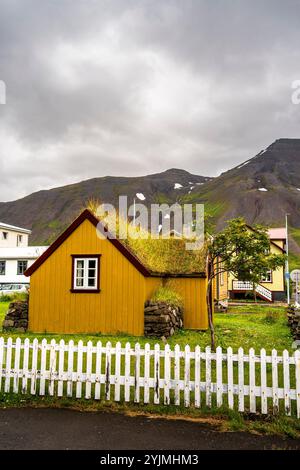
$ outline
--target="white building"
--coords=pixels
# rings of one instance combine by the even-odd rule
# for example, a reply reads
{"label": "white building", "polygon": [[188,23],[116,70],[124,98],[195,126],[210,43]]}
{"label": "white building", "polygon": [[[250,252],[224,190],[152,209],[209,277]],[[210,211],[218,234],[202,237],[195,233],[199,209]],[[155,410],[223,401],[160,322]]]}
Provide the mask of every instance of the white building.
{"label": "white building", "polygon": [[28,246],[28,238],[31,233],[31,231],[27,229],[22,228],[6,224],[0,222],[0,248],[24,247]]}
{"label": "white building", "polygon": [[10,284],[29,284],[29,279],[23,274],[26,270],[47,248],[47,246],[28,246],[28,239],[31,231],[26,229],[6,224],[0,222],[0,286],[6,286]]}

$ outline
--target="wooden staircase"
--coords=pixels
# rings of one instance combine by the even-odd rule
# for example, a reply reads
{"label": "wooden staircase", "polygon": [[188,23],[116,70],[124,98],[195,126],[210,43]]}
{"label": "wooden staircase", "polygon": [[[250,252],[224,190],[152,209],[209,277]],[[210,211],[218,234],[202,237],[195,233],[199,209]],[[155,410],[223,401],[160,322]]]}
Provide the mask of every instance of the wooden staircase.
{"label": "wooden staircase", "polygon": [[[235,280],[233,281],[232,282],[232,291],[235,292],[244,292],[253,291],[253,283],[248,281],[241,281]],[[255,287],[255,291],[257,295],[261,298],[266,301],[271,302],[273,301],[273,298],[272,291],[268,289],[264,286],[260,284],[259,284]]]}

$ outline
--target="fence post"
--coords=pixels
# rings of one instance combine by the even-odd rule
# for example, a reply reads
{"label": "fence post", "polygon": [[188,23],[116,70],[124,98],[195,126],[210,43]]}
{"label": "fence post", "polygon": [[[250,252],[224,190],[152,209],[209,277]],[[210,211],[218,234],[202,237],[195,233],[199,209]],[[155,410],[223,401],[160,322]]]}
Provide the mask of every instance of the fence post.
{"label": "fence post", "polygon": [[78,343],[77,350],[77,374],[76,393],[76,398],[81,398],[82,392],[82,373],[83,353],[83,343],[81,339]]}
{"label": "fence post", "polygon": [[149,403],[149,388],[150,368],[150,347],[149,343],[146,343],[145,346],[144,368],[144,403],[147,404]]}
{"label": "fence post", "polygon": [[0,339],[0,392],[2,389],[2,379],[3,369],[4,351],[4,339],[2,336]]}
{"label": "fence post", "polygon": [[58,376],[57,395],[58,397],[62,397],[63,395],[63,383],[64,363],[65,343],[63,339],[61,339],[59,345],[59,357]]}
{"label": "fence post", "polygon": [[200,389],[201,383],[201,351],[199,346],[197,345],[195,349],[195,407],[198,408],[201,406],[201,393]]}
{"label": "fence post", "polygon": [[86,375],[85,394],[85,398],[90,400],[91,396],[91,384],[92,364],[92,354],[93,343],[90,341],[88,341],[87,346],[86,366]]}
{"label": "fence post", "polygon": [[49,380],[49,395],[52,396],[54,395],[55,383],[56,363],[56,341],[52,338],[50,345],[50,361]]}
{"label": "fence post", "polygon": [[12,350],[12,339],[10,336],[7,341],[6,356],[5,378],[5,382],[4,389],[5,393],[9,393],[10,391],[10,384],[11,370]]}
{"label": "fence post", "polygon": [[277,414],[279,410],[278,391],[278,367],[277,356],[277,352],[274,348],[272,351],[272,386],[273,406],[273,414]]}
{"label": "fence post", "polygon": [[263,347],[261,350],[260,357],[260,361],[261,381],[261,410],[262,414],[266,414],[268,413],[267,394],[267,380],[266,359],[266,351]]}
{"label": "fence post", "polygon": [[159,404],[160,400],[160,390],[159,386],[160,372],[160,348],[159,344],[155,344],[154,355],[154,404]]}
{"label": "fence post", "polygon": [[217,407],[221,407],[223,403],[223,388],[222,367],[222,349],[219,345],[216,350],[216,380],[217,384],[216,385],[217,388],[216,393],[216,397]]}
{"label": "fence post", "polygon": [[170,402],[170,352],[170,347],[167,343],[165,346],[164,357],[164,404],[169,406]]}
{"label": "fence post", "polygon": [[42,340],[41,349],[41,368],[40,372],[41,376],[40,381],[40,386],[39,393],[41,396],[45,395],[45,375],[46,369],[47,349],[47,340],[45,339]]}
{"label": "fence post", "polygon": [[19,338],[16,339],[15,347],[15,351],[14,370],[13,388],[13,392],[15,393],[18,393],[19,389],[19,371],[20,361],[21,343],[21,339]]}
{"label": "fence post", "polygon": [[[298,350],[296,350],[294,354],[295,362],[295,366],[296,386],[296,395],[297,413],[297,418],[300,418],[300,351]],[[1,345],[0,347],[1,349]]]}
{"label": "fence post", "polygon": [[250,405],[250,412],[255,414],[256,410],[256,406],[255,385],[255,350],[252,348],[250,348],[249,353],[249,385]]}
{"label": "fence post", "polygon": [[98,341],[96,347],[96,368],[95,387],[95,400],[99,400],[101,396],[101,379],[102,359],[102,345],[101,341]]}
{"label": "fence post", "polygon": [[117,402],[121,401],[120,400],[120,386],[121,366],[121,343],[117,341],[115,348],[115,379],[114,384],[115,382],[114,395],[114,400]]}
{"label": "fence post", "polygon": [[244,412],[244,351],[242,347],[241,346],[238,350],[238,411],[240,412]]}
{"label": "fence post", "polygon": [[134,384],[135,382],[134,391],[134,401],[135,403],[139,403],[140,399],[140,344],[136,342],[135,347],[135,359],[134,378]]}
{"label": "fence post", "polygon": [[231,347],[228,347],[227,352],[227,370],[228,390],[228,405],[229,409],[233,409],[234,407],[233,383],[233,352]]}
{"label": "fence post", "polygon": [[74,341],[70,340],[68,344],[68,371],[67,390],[67,397],[72,397],[73,393],[73,376],[74,356]]}
{"label": "fence post", "polygon": [[189,407],[190,405],[190,346],[186,344],[185,349],[185,357],[184,378],[184,403],[185,407]]}
{"label": "fence post", "polygon": [[127,342],[126,344],[125,351],[125,402],[129,402],[130,400],[130,375],[131,355],[131,350],[130,343]]}
{"label": "fence post", "polygon": [[110,386],[111,366],[111,343],[109,342],[107,342],[106,347],[105,366],[105,400],[110,400]]}
{"label": "fence post", "polygon": [[206,406],[209,408],[211,408],[211,349],[208,345],[205,350],[206,356]]}
{"label": "fence post", "polygon": [[26,338],[24,342],[24,353],[23,358],[22,377],[22,393],[25,394],[27,393],[28,375],[29,355],[29,347],[30,345],[29,338]]}
{"label": "fence post", "polygon": [[174,361],[174,370],[175,388],[175,404],[176,406],[180,405],[180,346],[176,343],[174,352],[175,356]]}
{"label": "fence post", "polygon": [[284,386],[284,401],[285,411],[286,415],[290,416],[291,414],[291,409],[290,388],[290,367],[289,354],[287,350],[283,350],[283,366]]}

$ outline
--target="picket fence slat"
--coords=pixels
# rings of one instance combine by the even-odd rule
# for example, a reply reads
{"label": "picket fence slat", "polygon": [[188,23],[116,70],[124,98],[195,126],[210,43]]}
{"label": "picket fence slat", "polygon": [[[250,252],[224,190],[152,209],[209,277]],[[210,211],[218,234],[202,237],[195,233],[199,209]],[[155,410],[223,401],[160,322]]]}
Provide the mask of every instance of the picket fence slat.
{"label": "picket fence slat", "polygon": [[223,366],[222,355],[222,349],[219,345],[216,350],[216,372],[217,388],[216,395],[217,407],[221,407],[223,404],[223,371],[222,364]]}
{"label": "picket fence slat", "polygon": [[73,375],[74,357],[74,353],[73,348],[74,350],[74,344],[73,340],[70,340],[68,346],[68,361],[67,368],[68,372],[67,383],[67,397],[72,397],[73,393]]}
{"label": "picket fence slat", "polygon": [[150,399],[150,395],[149,391],[150,391],[149,385],[150,373],[150,347],[149,343],[146,343],[144,357],[145,355],[144,364],[144,404],[148,404]]}
{"label": "picket fence slat", "polygon": [[195,406],[196,408],[200,408],[201,404],[201,389],[200,385],[201,379],[201,354],[200,347],[196,345],[195,352],[195,402]]}
{"label": "picket fence slat", "polygon": [[260,360],[261,358],[261,371],[260,369],[261,375],[261,413],[263,414],[267,414],[268,410],[267,399],[267,381],[266,360],[266,353],[265,349],[261,349]]}
{"label": "picket fence slat", "polygon": [[20,363],[21,343],[21,339],[19,338],[17,338],[15,346],[15,353],[14,370],[13,389],[14,394],[19,392],[19,369]]}
{"label": "picket fence slat", "polygon": [[97,341],[96,352],[96,365],[95,384],[95,398],[96,400],[100,400],[101,396],[101,376],[102,356],[102,345],[101,341]]}
{"label": "picket fence slat", "polygon": [[180,404],[180,346],[176,344],[175,349],[174,367],[175,387],[175,405],[179,406]]}
{"label": "picket fence slat", "polygon": [[6,358],[5,377],[5,382],[4,389],[5,393],[9,393],[10,391],[10,380],[12,372],[11,370],[12,350],[12,339],[10,338],[8,338],[7,345],[6,354]]}
{"label": "picket fence slat", "polygon": [[275,349],[269,356],[263,348],[257,356],[251,347],[246,355],[242,347],[235,354],[230,346],[225,351],[219,346],[214,353],[208,346],[203,352],[198,345],[192,352],[188,344],[182,351],[178,344],[172,349],[168,343],[162,350],[157,343],[152,349],[148,342],[143,348],[138,342],[132,348],[129,342],[123,348],[119,341],[115,346],[108,342],[105,346],[99,340],[95,346],[90,340],[85,346],[81,340],[76,345],[71,339],[67,344],[62,339],[58,344],[53,338],[49,344],[45,338],[40,343],[36,338],[32,342],[26,337],[23,343],[19,337],[13,342],[12,338],[0,338],[0,389],[5,393],[62,396],[81,398],[90,399],[99,399],[140,403],[143,395],[143,403],[159,403],[180,405],[183,401],[185,407],[193,406],[201,408],[201,396],[205,397],[205,405],[210,408],[214,402],[218,408],[227,404],[229,409],[236,409],[241,412],[248,411],[265,415],[269,412],[269,404],[275,414],[280,411],[289,416],[294,414],[300,419],[300,350],[291,355],[286,349],[280,356]]}
{"label": "picket fence slat", "polygon": [[114,400],[117,402],[121,401],[120,400],[120,382],[119,378],[121,374],[121,344],[119,341],[116,345],[115,352],[115,377],[114,384],[115,382],[114,396]]}
{"label": "picket fence slat", "polygon": [[206,374],[206,405],[209,409],[210,408],[212,403],[211,392],[211,350],[209,346],[207,346],[205,350]]}
{"label": "picket fence slat", "polygon": [[285,414],[289,416],[291,415],[291,409],[290,390],[290,373],[289,364],[290,366],[289,359],[289,354],[287,350],[283,350],[283,365],[284,385],[284,396]]}
{"label": "picket fence slat", "polygon": [[274,348],[272,351],[272,388],[273,394],[272,392],[273,404],[273,414],[275,415],[278,413],[279,409],[278,387],[278,361],[277,352]]}
{"label": "picket fence slat", "polygon": [[244,412],[244,352],[243,348],[240,347],[238,351],[238,411],[240,412]]}
{"label": "picket fence slat", "polygon": [[297,412],[297,418],[300,418],[300,351],[295,351],[294,357],[295,363],[295,369],[296,389],[296,394]]}

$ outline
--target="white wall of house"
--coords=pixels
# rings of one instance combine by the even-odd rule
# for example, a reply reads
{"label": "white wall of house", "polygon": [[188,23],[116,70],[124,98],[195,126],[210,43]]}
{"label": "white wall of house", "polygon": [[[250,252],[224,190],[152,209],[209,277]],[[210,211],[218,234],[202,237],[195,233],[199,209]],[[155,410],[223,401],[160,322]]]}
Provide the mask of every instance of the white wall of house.
{"label": "white wall of house", "polygon": [[28,238],[31,232],[30,230],[25,229],[6,224],[0,222],[0,248],[26,247],[28,246]]}
{"label": "white wall of house", "polygon": [[[28,284],[31,279],[22,274],[18,274],[18,261],[27,261],[27,268],[32,265],[37,258],[49,247],[43,246],[41,247],[27,247],[5,248],[0,248],[0,285],[5,284],[13,283],[24,284]],[[5,264],[5,274],[1,273],[1,266],[3,270],[3,264]]]}

